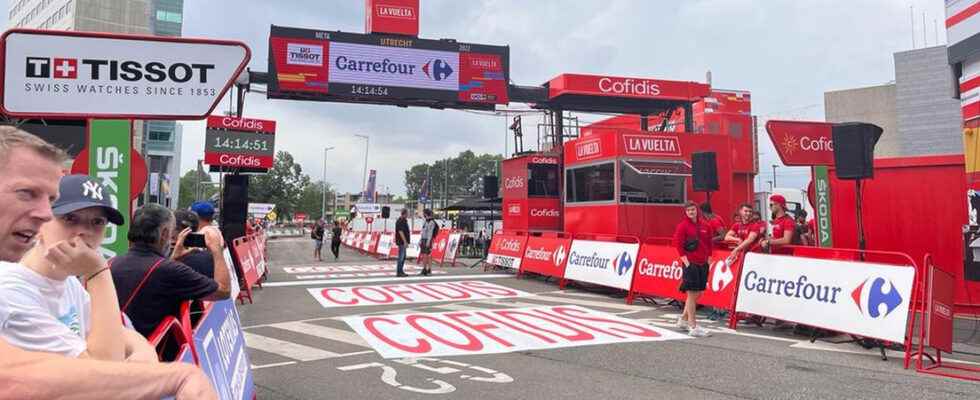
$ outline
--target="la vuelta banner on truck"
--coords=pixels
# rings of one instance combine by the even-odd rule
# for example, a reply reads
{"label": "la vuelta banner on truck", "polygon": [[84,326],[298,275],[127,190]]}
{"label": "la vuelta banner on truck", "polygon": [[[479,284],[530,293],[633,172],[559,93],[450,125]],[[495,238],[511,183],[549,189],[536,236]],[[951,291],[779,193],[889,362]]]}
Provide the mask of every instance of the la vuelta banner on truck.
{"label": "la vuelta banner on truck", "polygon": [[774,318],[841,332],[904,344],[915,272],[914,266],[905,266],[749,253],[745,257],[738,291],[736,311]]}
{"label": "la vuelta banner on truck", "polygon": [[634,273],[633,268],[640,245],[636,243],[628,243],[582,240],[573,240],[565,269],[565,278],[573,280],[626,290],[630,290]]}
{"label": "la vuelta banner on truck", "polygon": [[[686,299],[686,294],[679,291],[684,267],[674,247],[665,245],[643,244],[640,248],[637,265],[637,269],[633,284],[633,290],[636,294],[672,298],[682,300]],[[707,287],[698,301],[698,304],[727,309],[731,307],[735,294],[735,284],[740,266],[738,260],[730,259],[731,252],[726,250],[715,250],[712,254]]]}
{"label": "la vuelta banner on truck", "polygon": [[512,234],[498,233],[493,236],[487,257],[486,262],[490,264],[502,267],[514,269],[519,269],[521,265],[524,247],[528,239],[527,236]]}
{"label": "la vuelta banner on truck", "polygon": [[563,238],[539,236],[532,236],[528,238],[520,268],[522,272],[530,272],[553,277],[562,278],[564,275],[568,254],[570,250],[572,242],[571,238]]}

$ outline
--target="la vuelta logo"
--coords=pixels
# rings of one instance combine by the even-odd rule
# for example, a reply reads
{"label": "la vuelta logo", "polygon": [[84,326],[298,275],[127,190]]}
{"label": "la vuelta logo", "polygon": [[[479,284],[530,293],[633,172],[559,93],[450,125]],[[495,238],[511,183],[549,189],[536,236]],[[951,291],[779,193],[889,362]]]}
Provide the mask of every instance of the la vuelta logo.
{"label": "la vuelta logo", "polygon": [[601,142],[597,140],[589,140],[576,144],[576,155],[578,159],[583,159],[595,157],[600,155],[602,151],[601,148]]}
{"label": "la vuelta logo", "polygon": [[623,138],[627,153],[632,154],[643,154],[666,155],[680,156],[681,152],[677,137],[646,135],[624,135]]}

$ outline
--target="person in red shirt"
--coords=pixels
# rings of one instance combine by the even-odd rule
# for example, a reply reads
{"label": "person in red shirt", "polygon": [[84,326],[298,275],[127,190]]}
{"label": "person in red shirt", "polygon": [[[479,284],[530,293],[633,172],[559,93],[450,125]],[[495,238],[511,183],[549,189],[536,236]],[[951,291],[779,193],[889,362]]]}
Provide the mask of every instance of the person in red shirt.
{"label": "person in red shirt", "polygon": [[698,337],[709,336],[706,331],[697,326],[696,313],[697,301],[706,287],[712,247],[712,238],[711,227],[699,214],[698,204],[689,201],[685,205],[685,216],[677,226],[673,239],[673,245],[677,250],[681,261],[684,265],[681,284],[679,290],[687,293],[687,300],[685,304],[683,313],[676,323],[679,328],[687,327],[691,336]]}
{"label": "person in red shirt", "polygon": [[712,239],[713,243],[719,243],[723,241],[726,234],[725,227],[726,225],[722,217],[713,213],[710,203],[705,202],[701,204],[700,209],[703,217],[711,229]]}
{"label": "person in red shirt", "polygon": [[792,217],[787,214],[786,199],[781,195],[777,195],[770,196],[770,207],[773,211],[772,226],[772,230],[770,238],[763,240],[762,243],[763,248],[768,248],[771,254],[793,254],[792,249],[786,246],[791,245],[796,228],[796,224]]}
{"label": "person in red shirt", "polygon": [[761,247],[759,243],[766,233],[766,224],[755,217],[755,212],[750,204],[746,203],[739,207],[738,219],[732,226],[726,235],[725,241],[736,245],[731,254],[735,256],[746,251],[758,251]]}

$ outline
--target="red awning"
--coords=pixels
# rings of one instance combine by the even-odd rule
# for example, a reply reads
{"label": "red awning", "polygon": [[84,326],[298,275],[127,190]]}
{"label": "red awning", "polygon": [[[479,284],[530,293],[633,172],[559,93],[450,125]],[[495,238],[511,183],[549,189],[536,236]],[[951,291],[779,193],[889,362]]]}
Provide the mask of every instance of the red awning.
{"label": "red awning", "polygon": [[643,174],[656,175],[692,176],[692,170],[688,163],[680,161],[654,161],[624,160],[625,163],[638,173]]}

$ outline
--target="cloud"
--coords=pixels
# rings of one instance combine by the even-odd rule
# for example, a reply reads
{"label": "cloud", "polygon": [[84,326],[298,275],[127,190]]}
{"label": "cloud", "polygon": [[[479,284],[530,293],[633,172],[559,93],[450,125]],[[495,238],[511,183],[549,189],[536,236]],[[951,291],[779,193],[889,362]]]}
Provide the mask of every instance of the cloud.
{"label": "cloud", "polygon": [[[489,0],[482,1],[424,0],[421,12],[421,36],[511,46],[511,78],[515,84],[538,85],[561,73],[571,72],[703,81],[708,70],[713,73],[713,87],[750,90],[753,95],[754,112],[761,119],[823,119],[823,92],[830,90],[880,84],[894,79],[892,52],[910,49],[912,35],[922,47],[922,11],[927,12],[926,35],[931,46],[934,42],[932,19],[943,20],[942,2],[923,0],[904,2],[889,0],[756,1],[746,0],[688,0],[683,2],[606,0],[551,0],[547,1]],[[402,194],[404,170],[417,162],[430,162],[470,149],[476,152],[503,153],[507,122],[502,117],[456,111],[272,100],[254,92],[246,97],[245,116],[278,120],[277,149],[291,152],[315,180],[323,173],[323,147],[336,146],[328,155],[327,180],[348,191],[360,190],[364,145],[354,134],[370,134],[369,167],[378,170],[380,186]],[[263,7],[245,5],[252,2],[185,2],[184,35],[241,40],[253,49],[252,70],[266,71],[270,24],[355,32],[363,32],[363,2],[288,0],[264,3]],[[190,169],[203,152],[203,123],[185,124],[183,169]],[[764,130],[760,134],[760,190],[772,176],[771,164],[779,162]],[[807,180],[804,169],[777,169],[779,186],[803,187]],[[538,118],[525,118],[525,143],[536,143]],[[916,32],[911,29],[909,5],[915,6]],[[601,117],[582,114],[582,121],[594,121]],[[944,33],[939,31],[939,42],[944,42]]]}

